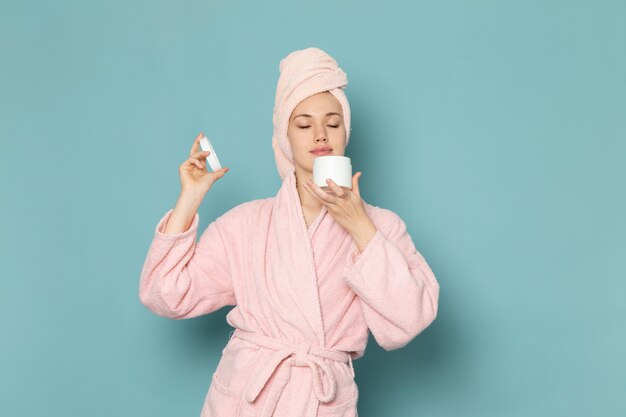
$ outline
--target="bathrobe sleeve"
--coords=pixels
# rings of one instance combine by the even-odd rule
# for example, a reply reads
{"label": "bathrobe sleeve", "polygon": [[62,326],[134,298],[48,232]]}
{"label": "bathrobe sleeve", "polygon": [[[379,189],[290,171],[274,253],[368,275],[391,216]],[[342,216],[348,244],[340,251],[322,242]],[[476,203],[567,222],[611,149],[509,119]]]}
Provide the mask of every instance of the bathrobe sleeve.
{"label": "bathrobe sleeve", "polygon": [[384,226],[381,221],[376,233],[360,254],[358,248],[352,251],[348,258],[343,276],[345,281],[357,295],[365,320],[377,343],[386,350],[394,350],[404,346],[433,322],[437,314],[439,293],[439,285],[431,269],[421,254],[417,251],[402,219],[388,209],[389,219]]}
{"label": "bathrobe sleeve", "polygon": [[196,242],[199,219],[197,212],[192,223],[186,231],[170,235],[162,233],[173,210],[171,208],[158,223],[141,272],[139,290],[140,302],[157,315],[174,319],[182,319],[191,318],[210,313],[226,305],[236,305],[225,246],[219,228],[219,219],[211,223]]}

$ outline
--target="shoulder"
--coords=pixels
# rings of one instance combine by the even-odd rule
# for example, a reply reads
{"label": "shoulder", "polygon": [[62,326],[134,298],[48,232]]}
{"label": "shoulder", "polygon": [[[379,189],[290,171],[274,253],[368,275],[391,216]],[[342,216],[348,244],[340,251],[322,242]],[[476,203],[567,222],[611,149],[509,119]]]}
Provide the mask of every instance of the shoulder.
{"label": "shoulder", "polygon": [[364,205],[367,213],[373,221],[377,220],[381,222],[391,223],[393,222],[402,221],[399,215],[393,211],[389,209],[381,207],[364,202]]}
{"label": "shoulder", "polygon": [[387,236],[394,234],[402,234],[406,229],[406,225],[402,218],[395,212],[389,209],[377,206],[364,202],[365,209],[368,215],[376,227]]}
{"label": "shoulder", "polygon": [[235,224],[240,225],[245,224],[246,220],[253,219],[258,219],[260,213],[265,210],[271,208],[271,204],[275,197],[268,197],[247,201],[239,204],[233,207],[216,219],[216,222],[221,226],[227,227],[226,226]]}
{"label": "shoulder", "polygon": [[241,203],[235,206],[221,216],[233,216],[253,213],[257,212],[270,204],[275,197],[269,197],[265,198],[256,199],[252,200]]}

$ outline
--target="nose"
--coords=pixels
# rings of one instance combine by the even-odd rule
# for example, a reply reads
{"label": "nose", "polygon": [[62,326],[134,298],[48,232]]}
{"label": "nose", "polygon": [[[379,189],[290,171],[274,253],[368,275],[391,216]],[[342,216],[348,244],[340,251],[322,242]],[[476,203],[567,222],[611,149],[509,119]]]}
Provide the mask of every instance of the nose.
{"label": "nose", "polygon": [[327,142],[327,137],[324,132],[323,130],[322,132],[318,134],[315,140],[317,142]]}

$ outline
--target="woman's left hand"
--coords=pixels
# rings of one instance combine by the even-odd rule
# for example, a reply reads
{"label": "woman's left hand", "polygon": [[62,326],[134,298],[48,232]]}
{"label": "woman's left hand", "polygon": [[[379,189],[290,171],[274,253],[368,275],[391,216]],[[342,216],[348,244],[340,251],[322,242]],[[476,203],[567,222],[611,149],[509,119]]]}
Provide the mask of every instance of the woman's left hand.
{"label": "woman's left hand", "polygon": [[352,190],[346,187],[342,187],[338,185],[330,179],[326,179],[330,190],[325,191],[321,188],[310,179],[304,183],[305,188],[322,204],[326,207],[328,211],[338,223],[346,229],[352,236],[360,251],[362,251],[375,234],[377,230],[375,226],[366,212],[363,201],[360,196],[359,186],[358,181],[362,173],[358,171],[352,178]]}

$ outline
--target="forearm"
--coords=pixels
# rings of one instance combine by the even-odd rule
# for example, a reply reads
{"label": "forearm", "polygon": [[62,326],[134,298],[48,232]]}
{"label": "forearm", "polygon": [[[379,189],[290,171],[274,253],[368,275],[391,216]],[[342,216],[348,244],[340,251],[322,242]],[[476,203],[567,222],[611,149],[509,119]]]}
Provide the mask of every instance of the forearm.
{"label": "forearm", "polygon": [[377,229],[369,217],[365,216],[355,227],[355,228],[349,231],[359,251],[359,252],[363,252],[369,241],[373,238],[376,233]]}
{"label": "forearm", "polygon": [[204,196],[198,193],[189,192],[183,191],[179,196],[175,206],[164,230],[164,234],[175,234],[183,232],[187,230],[191,224]]}
{"label": "forearm", "polygon": [[351,287],[360,300],[363,314],[369,328],[380,346],[387,350],[392,350],[404,346],[431,323],[437,315],[439,294],[439,285],[430,267],[422,255],[417,250],[402,220],[398,218],[390,225],[385,225],[383,221],[377,224],[381,232],[377,232],[361,253],[352,252],[347,259],[346,266],[343,274],[345,282]]}

